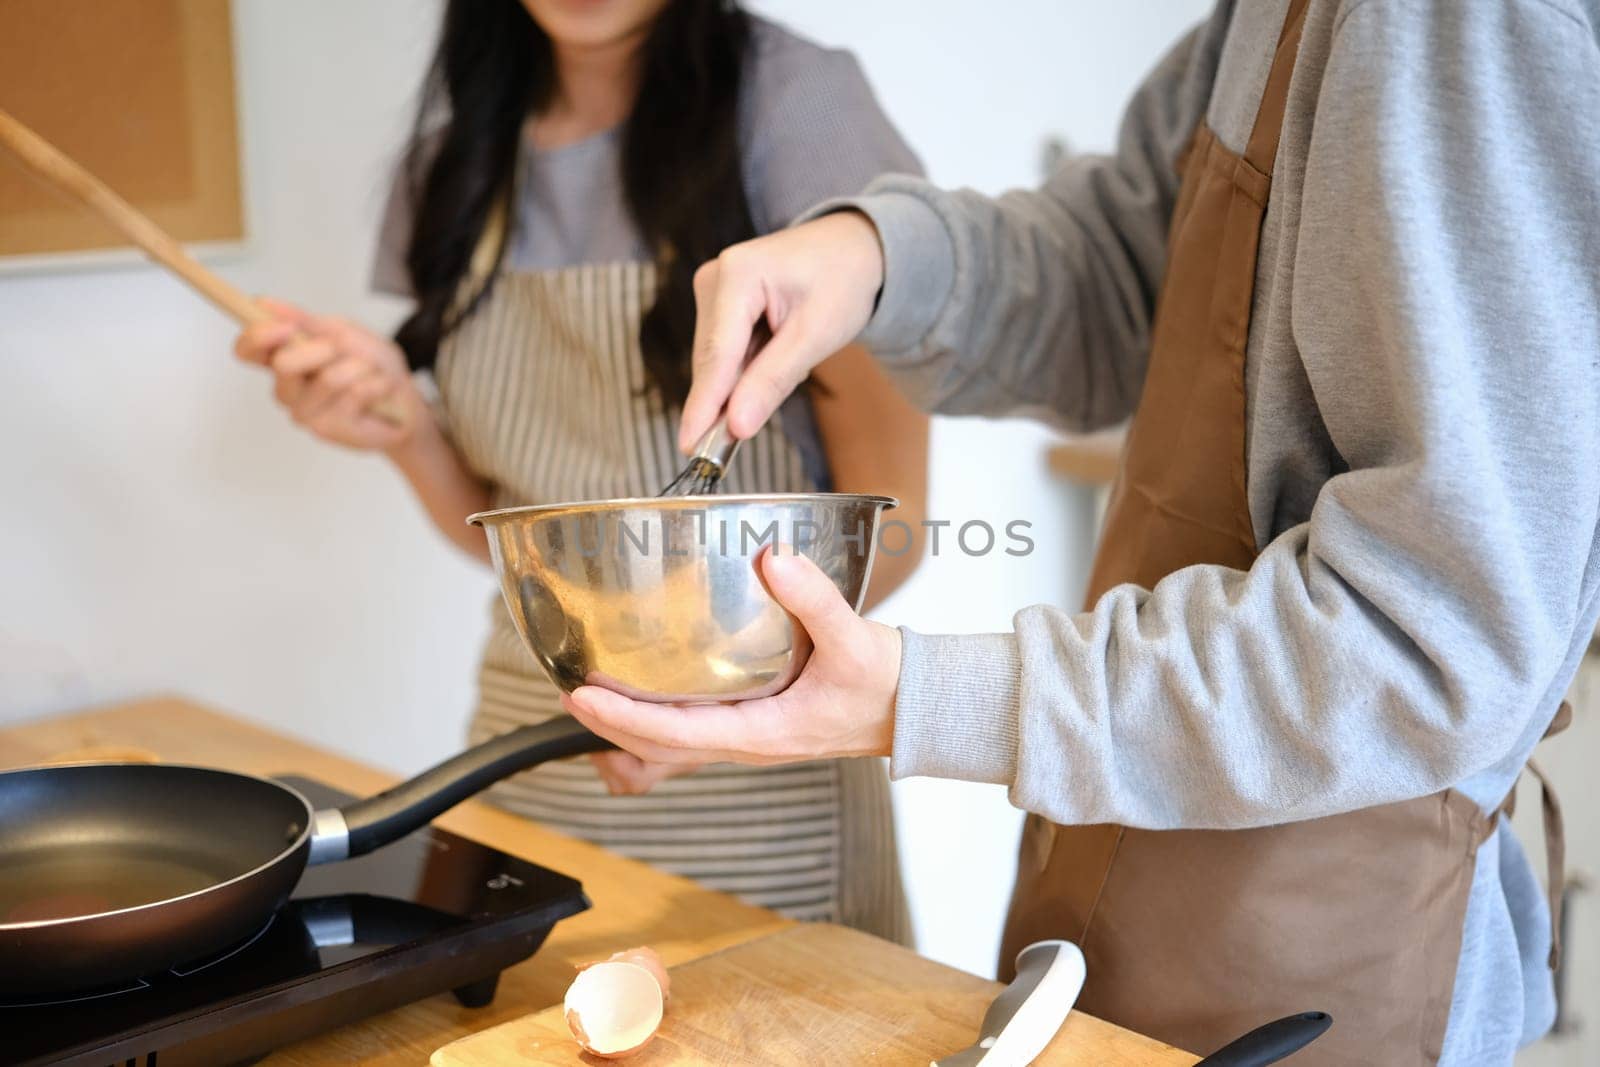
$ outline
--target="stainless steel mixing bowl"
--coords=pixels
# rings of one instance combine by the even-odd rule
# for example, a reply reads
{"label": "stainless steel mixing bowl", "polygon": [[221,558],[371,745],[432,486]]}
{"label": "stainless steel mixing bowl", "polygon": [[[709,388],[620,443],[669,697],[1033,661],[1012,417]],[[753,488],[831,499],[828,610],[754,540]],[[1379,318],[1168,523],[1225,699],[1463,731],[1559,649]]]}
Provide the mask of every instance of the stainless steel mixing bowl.
{"label": "stainless steel mixing bowl", "polygon": [[519,634],[548,675],[567,692],[587,683],[601,685],[645,701],[674,702],[750,699],[782,691],[800,674],[813,645],[801,626],[769,595],[755,564],[764,545],[803,553],[816,562],[858,611],[871,570],[881,510],[897,505],[893,498],[851,494],[765,494],[646,498],[501,509],[472,515],[468,521],[485,528],[506,604]]}

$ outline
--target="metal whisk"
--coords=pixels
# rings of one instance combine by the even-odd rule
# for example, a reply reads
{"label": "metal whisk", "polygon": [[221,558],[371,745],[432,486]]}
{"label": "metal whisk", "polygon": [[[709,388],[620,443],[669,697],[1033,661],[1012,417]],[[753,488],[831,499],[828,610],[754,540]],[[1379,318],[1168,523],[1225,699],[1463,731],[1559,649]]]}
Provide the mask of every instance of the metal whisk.
{"label": "metal whisk", "polygon": [[[728,427],[725,409],[714,424],[699,440],[686,466],[658,495],[663,497],[701,495],[715,493],[726,474],[741,443],[739,439],[733,437]],[[771,338],[771,330],[764,315],[753,327],[751,340],[744,361],[746,366],[754,356]]]}
{"label": "metal whisk", "polygon": [[728,470],[741,442],[732,436],[728,429],[727,420],[724,413],[700,439],[687,465],[658,495],[663,497],[698,495],[714,493]]}

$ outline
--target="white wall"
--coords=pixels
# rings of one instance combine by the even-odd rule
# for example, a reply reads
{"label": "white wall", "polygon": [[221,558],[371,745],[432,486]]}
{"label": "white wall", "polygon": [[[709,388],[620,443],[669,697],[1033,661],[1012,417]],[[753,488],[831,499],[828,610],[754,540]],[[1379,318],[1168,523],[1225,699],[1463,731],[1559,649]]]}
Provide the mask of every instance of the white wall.
{"label": "white wall", "polygon": [[[153,691],[180,691],[389,766],[412,768],[457,744],[488,581],[440,543],[381,460],[326,449],[299,433],[270,403],[262,377],[232,362],[233,325],[168,278],[147,266],[0,278],[0,487],[7,521],[0,525],[0,716],[13,718]],[[395,312],[365,295],[366,266],[383,183],[432,34],[432,2],[280,3],[254,0],[237,5],[235,28],[246,191],[252,236],[248,249],[217,266],[248,291],[275,293],[388,326]]]}
{"label": "white wall", "polygon": [[[261,377],[230,362],[231,325],[167,278],[145,267],[0,278],[0,722],[156,691],[182,692],[397,770],[417,769],[460,744],[490,582],[430,531],[382,461],[321,447],[299,433],[271,406]],[[240,101],[252,243],[220,268],[238,284],[388,327],[399,310],[366,294],[364,282],[380,195],[434,28],[437,6],[426,0],[240,0],[235,4]],[[1121,104],[1141,73],[1210,0],[1146,0],[1139,4],[1026,0],[980,6],[956,0],[761,0],[755,7],[825,41],[855,48],[885,104],[938,181],[994,191],[1036,181],[1043,137],[1060,134],[1079,149],[1109,146]],[[1033,520],[1039,550],[1029,562],[944,556],[882,610],[881,617],[934,631],[1004,630],[1017,606],[1076,595],[1085,551],[1082,508],[1043,475],[1044,432],[1019,425],[943,422],[936,428],[933,508],[938,517]],[[976,971],[990,973],[1011,873],[1017,818],[998,789],[917,780],[898,786],[903,843],[923,950]]]}

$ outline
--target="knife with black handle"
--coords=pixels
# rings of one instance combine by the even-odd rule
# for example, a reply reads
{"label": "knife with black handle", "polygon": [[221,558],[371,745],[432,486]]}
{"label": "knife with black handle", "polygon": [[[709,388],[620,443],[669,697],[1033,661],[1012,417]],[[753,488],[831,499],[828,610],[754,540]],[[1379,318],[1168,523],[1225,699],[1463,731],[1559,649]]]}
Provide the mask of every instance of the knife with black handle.
{"label": "knife with black handle", "polygon": [[1331,1016],[1323,1012],[1306,1012],[1273,1021],[1255,1029],[1201,1060],[1194,1067],[1265,1067],[1296,1053],[1331,1027]]}

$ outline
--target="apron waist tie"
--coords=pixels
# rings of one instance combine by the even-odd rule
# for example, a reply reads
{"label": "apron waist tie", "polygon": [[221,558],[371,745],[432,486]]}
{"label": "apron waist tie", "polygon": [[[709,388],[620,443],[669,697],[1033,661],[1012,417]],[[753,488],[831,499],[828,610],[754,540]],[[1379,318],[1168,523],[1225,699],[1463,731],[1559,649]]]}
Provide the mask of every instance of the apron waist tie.
{"label": "apron waist tie", "polygon": [[[1561,919],[1565,887],[1565,845],[1564,818],[1556,791],[1548,777],[1531,757],[1524,768],[1540,783],[1543,834],[1546,854],[1548,903],[1551,925],[1551,947],[1547,963],[1552,971],[1559,967],[1561,946],[1560,941]],[[1541,740],[1547,739],[1567,728],[1571,724],[1572,710],[1569,702],[1563,701]],[[1512,818],[1516,804],[1516,786],[1515,782],[1502,805],[1496,810],[1494,823],[1501,815]]]}

